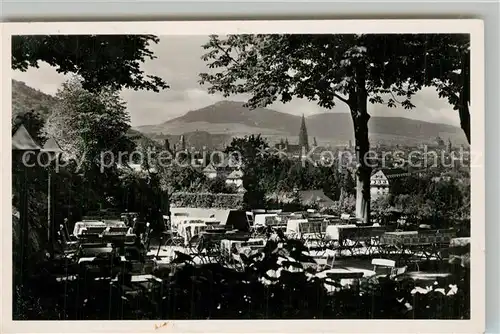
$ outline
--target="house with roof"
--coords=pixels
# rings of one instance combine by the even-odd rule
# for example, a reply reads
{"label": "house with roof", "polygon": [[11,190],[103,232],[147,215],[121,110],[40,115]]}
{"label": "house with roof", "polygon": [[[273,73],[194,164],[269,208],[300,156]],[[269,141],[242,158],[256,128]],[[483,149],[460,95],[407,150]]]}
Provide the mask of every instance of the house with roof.
{"label": "house with roof", "polygon": [[243,176],[243,172],[240,170],[235,170],[229,174],[225,180],[226,184],[230,185],[234,185],[237,189],[243,186],[243,182],[242,178]]}
{"label": "house with roof", "polygon": [[371,176],[370,181],[370,189],[371,199],[375,200],[378,198],[389,194],[390,187],[393,181],[400,178],[407,177],[413,172],[409,171],[399,168],[389,168],[387,169],[382,169],[374,170]]}
{"label": "house with roof", "polygon": [[302,205],[308,206],[312,206],[317,205],[321,209],[325,209],[333,207],[335,205],[335,201],[330,198],[321,190],[315,189],[307,190],[298,191],[299,198]]}
{"label": "house with roof", "polygon": [[207,165],[202,171],[203,173],[207,178],[212,179],[216,178],[218,175],[216,167],[212,164]]}
{"label": "house with roof", "polygon": [[274,201],[285,204],[289,204],[292,203],[298,199],[298,200],[302,206],[311,207],[318,207],[318,209],[326,209],[334,207],[336,204],[336,202],[325,194],[322,189],[312,189],[308,190],[286,191],[278,191],[266,194],[266,200]]}
{"label": "house with roof", "polygon": [[237,161],[237,159],[230,157],[225,157],[222,161],[218,162],[212,161],[202,170],[203,173],[207,178],[212,179],[217,177],[221,177],[226,179],[230,174],[237,170],[241,170],[241,162]]}

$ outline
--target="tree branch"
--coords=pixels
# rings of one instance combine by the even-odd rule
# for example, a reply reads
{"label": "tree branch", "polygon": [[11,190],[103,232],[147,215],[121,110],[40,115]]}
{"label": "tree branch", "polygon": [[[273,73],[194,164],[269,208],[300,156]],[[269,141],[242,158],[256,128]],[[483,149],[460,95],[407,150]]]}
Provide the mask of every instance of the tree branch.
{"label": "tree branch", "polygon": [[349,101],[346,98],[342,97],[336,93],[334,93],[334,97],[335,97],[341,101],[347,104],[348,105],[349,105]]}
{"label": "tree branch", "polygon": [[394,101],[399,104],[402,105],[402,102],[401,102],[396,98],[391,90],[389,90],[389,92],[391,95]]}
{"label": "tree branch", "polygon": [[227,51],[227,50],[220,46],[218,42],[215,42],[215,47],[221,51],[232,61],[237,65],[240,66],[240,63],[233,58]]}

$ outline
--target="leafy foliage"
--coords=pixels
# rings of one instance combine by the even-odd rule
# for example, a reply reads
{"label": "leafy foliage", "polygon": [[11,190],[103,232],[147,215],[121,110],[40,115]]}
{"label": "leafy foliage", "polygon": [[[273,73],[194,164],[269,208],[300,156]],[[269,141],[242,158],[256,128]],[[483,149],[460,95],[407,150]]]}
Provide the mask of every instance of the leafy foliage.
{"label": "leafy foliage", "polygon": [[238,138],[233,138],[232,142],[226,147],[225,152],[229,155],[229,159],[234,159],[237,164],[239,164],[243,174],[242,179],[242,183],[245,190],[244,199],[245,205],[249,208],[263,207],[265,203],[266,186],[263,182],[263,178],[265,171],[258,168],[265,165],[267,159],[270,155],[268,150],[269,146],[267,142],[259,135],[251,135]]}
{"label": "leafy foliage", "polygon": [[356,199],[354,195],[350,195],[342,197],[336,203],[336,207],[332,208],[332,212],[338,215],[346,213],[352,215],[355,211]]}
{"label": "leafy foliage", "polygon": [[[31,299],[25,299],[33,311],[28,315],[33,319],[100,320],[121,319],[125,320],[156,319],[361,319],[470,319],[470,285],[468,269],[462,268],[450,278],[439,280],[438,284],[429,287],[419,286],[418,282],[405,278],[396,280],[386,277],[361,279],[358,283],[344,285],[339,281],[317,277],[309,264],[310,259],[302,255],[303,245],[299,240],[283,240],[283,248],[278,248],[276,242],[269,241],[263,250],[248,256],[240,254],[244,266],[244,270],[237,270],[220,263],[193,265],[190,256],[182,253],[177,254],[178,263],[168,268],[159,269],[154,273],[162,282],[152,284],[150,292],[140,289],[120,274],[118,282],[111,282],[105,279],[96,281],[92,275],[83,275],[79,280],[57,283],[51,275],[43,274],[48,270],[39,270],[25,290],[31,292]],[[124,294],[132,288],[138,290],[137,294]],[[42,313],[36,310],[47,310]]]}
{"label": "leafy foliage", "polygon": [[13,117],[12,122],[12,133],[14,134],[20,126],[21,124],[25,126],[26,129],[33,139],[37,142],[45,141],[43,130],[43,128],[45,121],[40,113],[34,110],[30,110],[32,111],[17,114]]}
{"label": "leafy foliage", "polygon": [[226,183],[226,179],[222,176],[218,176],[214,178],[207,180],[207,183],[205,187],[209,193],[234,193],[236,190],[234,186]]}
{"label": "leafy foliage", "polygon": [[313,35],[276,35],[230,35],[223,39],[212,35],[209,42],[202,47],[208,51],[202,58],[214,72],[200,74],[202,84],[209,83],[209,92],[221,92],[226,96],[246,93],[252,95],[247,104],[250,108],[263,107],[278,101],[285,103],[295,97],[317,102],[319,106],[330,109],[334,107],[337,100],[345,103],[350,109],[353,122],[358,160],[357,177],[357,216],[369,221],[370,201],[369,181],[371,169],[366,163],[364,157],[369,148],[367,104],[387,104],[390,108],[401,104],[406,110],[414,107],[410,100],[412,95],[423,86],[421,78],[415,78],[415,73],[422,65],[414,54],[422,51],[421,47],[424,42],[424,35],[357,35],[351,34]]}
{"label": "leafy foliage", "polygon": [[458,111],[462,127],[470,145],[470,114],[469,110],[470,98],[470,35],[466,34],[439,34],[437,35],[425,35],[424,43],[420,46],[424,51],[419,53],[422,66],[420,70],[421,76],[417,76],[423,79],[423,83],[428,86],[432,86],[436,88],[440,97],[446,98],[451,105]]}
{"label": "leafy foliage", "polygon": [[83,80],[82,84],[84,89],[92,91],[100,90],[105,87],[115,90],[126,88],[137,90],[149,90],[157,92],[168,87],[164,80],[155,75],[145,75],[140,67],[141,63],[147,60],[156,58],[150,48],[150,43],[159,43],[159,38],[152,35],[21,35],[12,37],[12,69],[25,71],[30,67],[38,67],[39,62],[43,61],[56,68],[59,73],[67,74],[71,73],[79,75]]}
{"label": "leafy foliage", "polygon": [[[404,188],[398,187],[399,192],[391,194],[389,198],[382,200],[385,206],[389,204],[400,210],[412,223],[429,223],[439,228],[444,228],[448,226],[452,226],[454,220],[470,218],[470,187],[466,184],[458,183],[452,180],[437,180],[433,181],[423,178],[420,183],[418,178],[411,178]],[[426,186],[417,187],[418,184]],[[415,181],[415,186],[411,186]]]}
{"label": "leafy foliage", "polygon": [[243,206],[243,194],[210,193],[200,193],[176,192],[171,195],[171,204],[177,207],[209,208],[232,209],[241,209]]}
{"label": "leafy foliage", "polygon": [[191,166],[187,166],[183,167],[174,163],[171,165],[159,168],[160,188],[161,186],[162,191],[166,191],[171,197],[173,193],[180,191],[196,192],[202,190],[206,181],[205,175]]}
{"label": "leafy foliage", "polygon": [[85,156],[83,168],[92,168],[85,163],[89,162],[94,168],[101,163],[101,155],[104,151],[113,155],[112,165],[116,165],[119,152],[128,152],[135,147],[126,135],[130,127],[129,122],[129,116],[126,112],[126,107],[116,91],[108,89],[104,89],[97,93],[86,91],[79,79],[75,78],[65,83],[56,95],[59,101],[46,122],[45,131],[46,136],[55,138],[69,159],[78,160]]}
{"label": "leafy foliage", "polygon": [[[247,104],[252,107],[268,105],[278,100],[284,103],[288,102],[294,97],[305,98],[317,102],[321,107],[332,108],[335,104],[335,99],[351,103],[348,95],[353,93],[356,71],[362,68],[365,72],[366,88],[371,103],[386,103],[391,107],[399,103],[408,108],[414,107],[408,98],[419,88],[404,67],[414,66],[407,55],[419,42],[419,35],[349,35],[345,34],[327,35],[295,35],[231,35],[224,39],[214,36],[203,46],[208,52],[202,57],[208,64],[209,68],[216,69],[222,68],[225,70],[215,73],[201,73],[201,83],[209,83],[211,92],[220,91],[228,96],[234,94],[251,93],[252,97]],[[405,99],[400,102],[393,94],[384,99],[383,95],[392,93]]]}

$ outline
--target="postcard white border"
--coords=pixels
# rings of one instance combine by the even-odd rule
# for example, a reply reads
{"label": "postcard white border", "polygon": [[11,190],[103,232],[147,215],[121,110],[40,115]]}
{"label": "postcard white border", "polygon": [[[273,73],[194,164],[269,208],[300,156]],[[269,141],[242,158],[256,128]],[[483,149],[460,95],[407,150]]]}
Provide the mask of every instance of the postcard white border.
{"label": "postcard white border", "polygon": [[123,22],[93,22],[1,23],[2,39],[1,93],[2,97],[2,132],[1,151],[6,162],[11,160],[10,138],[11,110],[11,42],[10,35],[55,34],[143,34],[166,35],[197,35],[248,33],[470,33],[471,37],[471,133],[472,139],[471,152],[481,153],[471,172],[471,314],[471,320],[268,320],[234,320],[168,321],[168,325],[156,330],[154,326],[163,323],[158,321],[32,321],[20,322],[11,320],[12,298],[12,264],[11,183],[10,164],[1,170],[1,188],[0,197],[2,220],[1,234],[2,242],[2,304],[2,333],[91,333],[142,333],[165,332],[204,333],[214,332],[221,333],[315,333],[319,332],[356,333],[401,333],[405,332],[434,333],[483,333],[485,326],[485,188],[484,154],[485,150],[484,118],[484,29],[482,20],[452,20],[421,19],[417,20],[326,20],[218,21]]}

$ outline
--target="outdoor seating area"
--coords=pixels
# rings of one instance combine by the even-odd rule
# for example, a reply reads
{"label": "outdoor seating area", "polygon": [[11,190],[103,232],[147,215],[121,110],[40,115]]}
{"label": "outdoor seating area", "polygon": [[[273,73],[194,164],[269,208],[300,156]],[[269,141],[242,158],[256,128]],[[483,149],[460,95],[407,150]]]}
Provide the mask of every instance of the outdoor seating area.
{"label": "outdoor seating area", "polygon": [[[325,280],[325,288],[332,289],[333,280],[348,285],[359,279],[370,277],[411,278],[417,281],[427,281],[437,277],[445,277],[450,273],[421,270],[421,266],[428,262],[442,262],[463,257],[468,251],[468,238],[456,238],[454,229],[444,230],[421,229],[416,231],[394,231],[385,226],[376,225],[370,226],[352,224],[353,220],[324,215],[313,212],[271,212],[263,210],[253,212],[244,212],[240,215],[228,213],[226,217],[233,217],[232,225],[211,215],[206,217],[190,216],[188,212],[178,211],[165,226],[165,230],[158,234],[158,240],[154,240],[143,230],[137,234],[139,214],[133,213],[123,213],[120,220],[87,219],[74,223],[73,234],[68,235],[66,226],[61,225],[61,242],[64,256],[80,267],[79,272],[99,276],[99,266],[103,266],[101,275],[120,268],[127,268],[134,275],[147,275],[185,261],[199,266],[204,263],[222,263],[236,270],[244,270],[253,263],[250,258],[266,251],[269,242],[275,242],[279,252],[289,253],[290,249],[285,244],[289,241],[298,240],[303,246],[302,254],[296,261],[301,264],[293,265],[289,268],[311,268],[317,277]],[[246,221],[233,223],[235,218]]]}

